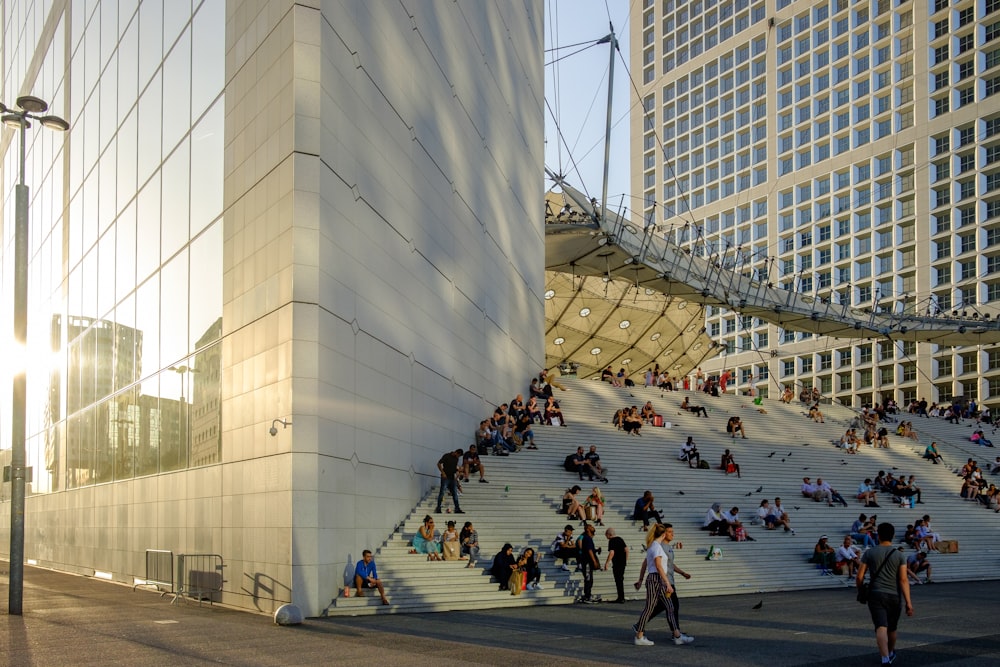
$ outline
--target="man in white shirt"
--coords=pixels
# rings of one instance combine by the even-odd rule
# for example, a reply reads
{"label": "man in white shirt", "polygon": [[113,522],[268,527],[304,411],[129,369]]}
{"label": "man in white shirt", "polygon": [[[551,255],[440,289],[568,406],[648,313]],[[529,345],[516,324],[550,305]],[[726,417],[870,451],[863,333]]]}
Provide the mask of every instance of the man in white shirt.
{"label": "man in white shirt", "polygon": [[695,468],[699,466],[701,460],[700,455],[694,442],[692,437],[688,435],[687,442],[682,446],[679,458],[680,459],[688,462],[690,468]]}
{"label": "man in white shirt", "polygon": [[842,545],[835,550],[835,567],[838,568],[846,567],[846,574],[852,577],[855,576],[857,569],[860,564],[860,552],[858,548],[852,544],[852,539],[849,535],[845,537]]}

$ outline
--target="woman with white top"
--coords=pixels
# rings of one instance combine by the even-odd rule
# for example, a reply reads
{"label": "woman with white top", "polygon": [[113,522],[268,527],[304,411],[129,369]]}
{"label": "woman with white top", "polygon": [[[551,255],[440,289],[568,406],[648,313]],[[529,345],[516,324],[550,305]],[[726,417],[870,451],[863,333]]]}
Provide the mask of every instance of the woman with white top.
{"label": "woman with white top", "polygon": [[677,568],[673,563],[673,548],[668,544],[673,538],[673,529],[671,525],[657,523],[647,532],[646,541],[647,546],[646,557],[640,572],[640,578],[635,584],[637,591],[646,578],[646,604],[638,621],[633,627],[636,633],[633,643],[638,646],[650,646],[655,644],[644,635],[646,624],[661,611],[666,611],[667,620],[672,632],[674,644],[680,645],[692,643],[695,639],[681,632],[676,612],[677,599],[673,579],[673,572],[677,572],[686,578],[691,578],[689,574]]}

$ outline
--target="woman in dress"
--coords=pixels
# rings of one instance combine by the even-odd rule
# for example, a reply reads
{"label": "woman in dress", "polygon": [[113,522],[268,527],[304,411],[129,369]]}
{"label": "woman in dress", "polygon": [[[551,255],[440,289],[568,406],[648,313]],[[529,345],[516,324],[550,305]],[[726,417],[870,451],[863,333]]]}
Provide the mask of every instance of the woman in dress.
{"label": "woman in dress", "polygon": [[603,526],[603,519],[605,500],[599,488],[595,486],[585,502],[585,506],[594,508],[593,513],[594,517],[593,519],[597,525]]}
{"label": "woman in dress", "polygon": [[427,561],[436,561],[441,560],[441,546],[439,542],[435,537],[435,526],[433,518],[429,515],[426,515],[423,520],[423,524],[418,530],[412,541],[413,547],[412,553],[418,553],[427,554]]}

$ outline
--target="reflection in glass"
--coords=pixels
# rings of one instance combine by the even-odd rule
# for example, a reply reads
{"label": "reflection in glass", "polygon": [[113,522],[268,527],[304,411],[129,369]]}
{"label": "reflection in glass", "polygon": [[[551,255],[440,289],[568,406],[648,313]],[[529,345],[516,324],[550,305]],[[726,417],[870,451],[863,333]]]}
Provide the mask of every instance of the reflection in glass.
{"label": "reflection in glass", "polygon": [[190,166],[189,142],[186,138],[164,164],[162,169],[161,230],[161,261],[165,261],[170,257],[189,240],[190,219],[189,202]]}
{"label": "reflection in glass", "polygon": [[[188,249],[179,253],[161,269],[161,291],[159,299],[161,328],[160,341],[162,361],[164,365],[174,363],[186,356],[189,351],[188,330],[188,286],[189,276]],[[166,389],[165,395],[170,395],[170,390]]]}
{"label": "reflection in glass", "polygon": [[215,326],[222,312],[222,269],[221,258],[223,250],[223,224],[220,218],[190,245],[190,328],[189,335],[194,344],[194,349],[199,349],[221,337],[221,325]]}

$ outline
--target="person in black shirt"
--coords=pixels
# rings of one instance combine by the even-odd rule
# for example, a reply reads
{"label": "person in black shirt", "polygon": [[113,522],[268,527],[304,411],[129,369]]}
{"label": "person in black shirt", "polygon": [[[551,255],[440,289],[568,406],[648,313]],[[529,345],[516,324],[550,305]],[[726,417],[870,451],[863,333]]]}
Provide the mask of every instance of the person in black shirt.
{"label": "person in black shirt", "polygon": [[586,524],[584,528],[584,534],[580,542],[579,556],[578,561],[582,572],[584,583],[584,593],[582,599],[583,603],[590,603],[594,602],[592,595],[593,582],[595,569],[600,567],[593,538],[596,531],[595,527],[591,524]]}
{"label": "person in black shirt", "polygon": [[455,451],[445,453],[438,462],[437,465],[441,475],[441,484],[439,491],[435,513],[441,513],[442,509],[442,500],[446,488],[450,488],[450,492],[455,506],[455,514],[465,514],[460,508],[458,493],[458,482],[456,477],[459,467],[459,463],[463,453],[461,449],[456,449]]}
{"label": "person in black shirt", "polygon": [[603,569],[607,572],[609,564],[611,565],[617,592],[617,598],[613,601],[616,603],[625,603],[624,590],[624,575],[627,564],[628,554],[628,548],[623,539],[616,535],[616,531],[612,528],[607,528],[605,535],[609,539],[608,548],[608,555]]}

